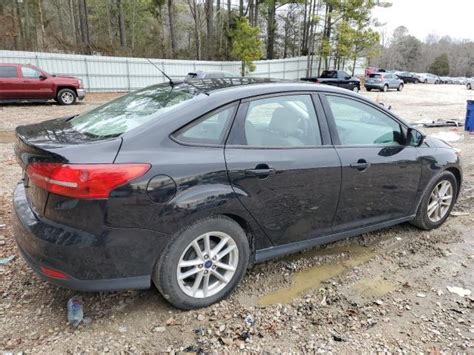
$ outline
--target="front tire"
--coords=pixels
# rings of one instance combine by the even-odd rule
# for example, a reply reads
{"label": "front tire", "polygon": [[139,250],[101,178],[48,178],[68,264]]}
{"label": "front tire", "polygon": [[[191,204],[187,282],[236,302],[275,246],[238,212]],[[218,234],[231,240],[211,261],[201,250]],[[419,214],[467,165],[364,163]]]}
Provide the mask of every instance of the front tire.
{"label": "front tire", "polygon": [[389,88],[390,87],[386,84],[385,86],[384,84],[383,91],[383,92],[387,92]]}
{"label": "front tire", "polygon": [[470,90],[472,89],[471,85],[469,82],[467,85],[467,89]]}
{"label": "front tire", "polygon": [[77,96],[75,91],[74,90],[65,88],[58,91],[56,99],[60,105],[71,105],[75,103],[77,99]]}
{"label": "front tire", "polygon": [[246,233],[235,221],[223,216],[218,216],[201,220],[181,231],[177,236],[163,252],[157,264],[152,278],[160,293],[175,307],[186,310],[206,307],[227,297],[237,286],[245,274],[249,260],[250,250]]}
{"label": "front tire", "polygon": [[402,91],[404,86],[403,84],[400,84],[397,89],[397,91]]}
{"label": "front tire", "polygon": [[429,230],[437,228],[445,222],[449,215],[455,203],[459,188],[455,177],[450,171],[444,171],[439,177],[430,184],[419,206],[415,219],[410,223],[422,229]]}
{"label": "front tire", "polygon": [[370,88],[366,88],[366,89],[369,93],[372,89]]}

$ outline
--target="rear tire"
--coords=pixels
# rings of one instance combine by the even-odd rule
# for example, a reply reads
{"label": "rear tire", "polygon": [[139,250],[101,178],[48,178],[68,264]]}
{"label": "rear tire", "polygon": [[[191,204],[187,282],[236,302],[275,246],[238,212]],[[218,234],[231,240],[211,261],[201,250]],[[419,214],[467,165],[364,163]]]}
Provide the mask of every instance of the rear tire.
{"label": "rear tire", "polygon": [[360,87],[354,86],[352,90],[354,92],[358,93],[360,89],[358,88]]}
{"label": "rear tire", "polygon": [[[450,171],[444,171],[441,175],[431,182],[419,206],[415,219],[409,223],[421,229],[429,230],[437,228],[445,222],[449,215],[455,203],[458,192],[458,187],[456,178]],[[437,187],[451,185],[451,199],[449,199],[449,204],[441,208],[448,199],[445,199],[447,195],[441,198],[438,197],[439,193],[436,192],[438,188]],[[436,210],[432,209],[439,205],[441,201],[440,213]],[[434,217],[438,218],[432,218],[435,213],[439,213]]]}
{"label": "rear tire", "polygon": [[383,88],[383,92],[387,92],[389,88],[389,87],[386,83]]}
{"label": "rear tire", "polygon": [[397,89],[397,91],[402,91],[404,86],[403,84],[400,84]]}
{"label": "rear tire", "polygon": [[366,89],[369,93],[372,89],[370,88],[366,88]]}
{"label": "rear tire", "polygon": [[65,88],[58,91],[56,99],[60,105],[71,105],[75,103],[77,99],[77,96],[75,91],[74,90]]}
{"label": "rear tire", "polygon": [[471,85],[469,82],[467,85],[467,89],[470,90],[472,89]]}
{"label": "rear tire", "polygon": [[[235,221],[223,216],[217,216],[201,220],[182,230],[163,252],[156,266],[152,278],[155,285],[166,300],[176,307],[185,310],[206,307],[227,297],[237,286],[245,274],[249,260],[250,250],[246,233]],[[222,256],[227,249],[231,249],[228,253]]]}

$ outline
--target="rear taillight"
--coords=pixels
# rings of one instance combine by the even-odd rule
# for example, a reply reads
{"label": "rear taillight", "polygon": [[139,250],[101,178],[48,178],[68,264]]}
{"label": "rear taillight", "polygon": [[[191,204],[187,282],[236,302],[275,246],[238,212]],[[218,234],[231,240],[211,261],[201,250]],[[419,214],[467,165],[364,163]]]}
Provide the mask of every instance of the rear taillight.
{"label": "rear taillight", "polygon": [[97,199],[108,198],[111,191],[118,187],[127,183],[132,180],[144,175],[150,168],[150,164],[76,164],[44,163],[36,162],[28,165],[27,170],[27,174],[31,183],[50,192],[64,196],[81,199]]}
{"label": "rear taillight", "polygon": [[58,279],[69,279],[69,276],[63,272],[58,270],[52,269],[44,266],[40,266],[40,269],[43,275],[44,274],[46,276]]}

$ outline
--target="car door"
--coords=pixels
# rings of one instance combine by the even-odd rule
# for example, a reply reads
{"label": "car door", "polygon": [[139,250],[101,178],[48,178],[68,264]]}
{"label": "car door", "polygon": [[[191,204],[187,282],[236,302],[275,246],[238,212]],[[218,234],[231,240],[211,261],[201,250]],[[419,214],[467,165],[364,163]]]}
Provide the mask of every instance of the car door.
{"label": "car door", "polygon": [[339,71],[338,74],[340,76],[339,80],[341,84],[340,86],[347,89],[351,90],[353,89],[353,85],[351,81],[351,79],[352,79],[350,75],[344,71]]}
{"label": "car door", "polygon": [[329,234],[336,210],[341,180],[340,161],[334,148],[330,145],[327,124],[322,118],[318,120],[313,100],[319,100],[306,93],[287,93],[273,96],[250,99],[242,102],[225,148],[225,156],[229,178],[233,187],[237,191],[243,205],[253,216],[274,244],[279,245],[303,240]]}
{"label": "car door", "polygon": [[375,105],[359,99],[343,95],[325,94],[322,100],[335,146],[342,164],[342,179],[339,203],[334,224],[334,231],[342,231],[361,226],[365,226],[391,220],[403,219],[415,211],[416,197],[421,171],[421,163],[418,159],[418,152],[416,147],[405,144],[405,125]]}
{"label": "car door", "polygon": [[21,98],[30,99],[49,99],[53,97],[53,86],[50,80],[42,75],[41,71],[31,67],[25,66],[21,66],[21,88],[20,86],[21,94]]}
{"label": "car door", "polygon": [[11,65],[2,65],[0,68],[0,99],[14,99],[18,97],[18,93],[20,89],[20,83],[18,75],[18,71],[17,66]]}

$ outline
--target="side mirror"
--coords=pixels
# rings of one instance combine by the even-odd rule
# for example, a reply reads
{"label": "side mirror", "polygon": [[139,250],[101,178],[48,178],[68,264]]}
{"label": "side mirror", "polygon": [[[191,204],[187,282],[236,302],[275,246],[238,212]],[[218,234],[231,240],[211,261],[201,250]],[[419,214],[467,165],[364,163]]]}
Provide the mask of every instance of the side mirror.
{"label": "side mirror", "polygon": [[346,75],[344,79],[347,80],[351,79],[351,76],[347,75],[347,77]]}
{"label": "side mirror", "polygon": [[407,141],[406,139],[407,145],[418,147],[421,146],[425,138],[425,134],[418,130],[414,128],[410,127],[407,132]]}
{"label": "side mirror", "polygon": [[43,74],[42,73],[39,77],[40,80],[43,80],[48,79],[46,78],[48,77]]}

